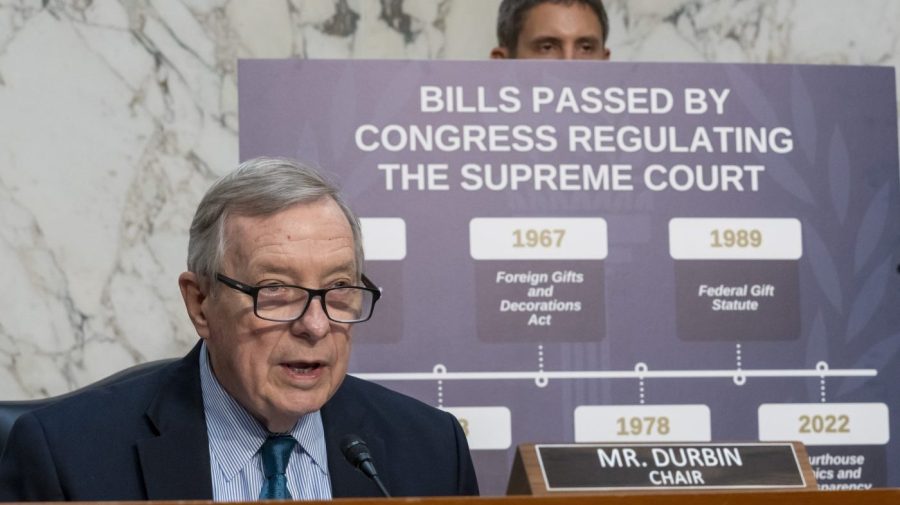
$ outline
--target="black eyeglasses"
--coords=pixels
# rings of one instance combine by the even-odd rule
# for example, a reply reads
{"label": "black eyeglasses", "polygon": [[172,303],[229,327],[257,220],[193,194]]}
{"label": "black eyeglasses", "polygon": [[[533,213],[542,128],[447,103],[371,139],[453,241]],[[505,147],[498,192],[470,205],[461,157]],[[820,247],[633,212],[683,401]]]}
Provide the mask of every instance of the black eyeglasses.
{"label": "black eyeglasses", "polygon": [[313,298],[318,297],[324,312],[331,321],[342,323],[356,323],[368,320],[372,315],[376,301],[380,298],[381,292],[365,275],[361,276],[364,286],[341,286],[323,289],[313,289],[292,285],[276,284],[256,286],[245,284],[217,272],[216,279],[227,286],[252,297],[255,315],[262,319],[279,322],[290,322],[301,318],[307,310]]}

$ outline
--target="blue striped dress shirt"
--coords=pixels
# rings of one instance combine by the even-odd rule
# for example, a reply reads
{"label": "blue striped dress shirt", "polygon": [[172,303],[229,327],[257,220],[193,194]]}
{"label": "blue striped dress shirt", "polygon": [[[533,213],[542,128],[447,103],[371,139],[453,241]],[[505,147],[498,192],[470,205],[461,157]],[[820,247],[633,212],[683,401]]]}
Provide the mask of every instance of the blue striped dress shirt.
{"label": "blue striped dress shirt", "polygon": [[[200,354],[201,387],[208,433],[213,495],[214,501],[257,501],[265,479],[259,449],[268,436],[267,430],[228,394],[220,385],[211,370],[204,341]],[[290,433],[298,442],[291,455],[286,472],[288,488],[294,500],[314,500],[331,499],[331,489],[328,468],[323,427],[320,413],[316,411],[301,418]]]}

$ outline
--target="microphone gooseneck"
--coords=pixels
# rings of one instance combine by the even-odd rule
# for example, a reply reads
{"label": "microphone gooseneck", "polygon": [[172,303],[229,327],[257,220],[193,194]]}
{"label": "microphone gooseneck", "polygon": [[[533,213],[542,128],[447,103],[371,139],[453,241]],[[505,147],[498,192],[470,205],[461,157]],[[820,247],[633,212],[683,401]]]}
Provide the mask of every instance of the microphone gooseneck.
{"label": "microphone gooseneck", "polygon": [[378,475],[368,448],[365,442],[357,435],[350,434],[343,437],[340,443],[340,447],[341,451],[348,462],[374,481],[377,486],[384,497],[390,498],[391,496]]}

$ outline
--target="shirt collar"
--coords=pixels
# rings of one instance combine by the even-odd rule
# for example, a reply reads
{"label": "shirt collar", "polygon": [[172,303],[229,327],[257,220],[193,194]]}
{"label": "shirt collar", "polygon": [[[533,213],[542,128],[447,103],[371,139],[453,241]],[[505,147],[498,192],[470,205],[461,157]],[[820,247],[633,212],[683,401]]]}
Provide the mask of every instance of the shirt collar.
{"label": "shirt collar", "polygon": [[[201,386],[210,444],[210,449],[215,455],[225,479],[230,481],[236,475],[252,460],[269,434],[267,430],[221,386],[211,369],[205,340],[200,351],[200,364]],[[328,475],[323,423],[319,410],[301,417],[289,433],[298,441],[293,454],[305,451],[323,474]]]}

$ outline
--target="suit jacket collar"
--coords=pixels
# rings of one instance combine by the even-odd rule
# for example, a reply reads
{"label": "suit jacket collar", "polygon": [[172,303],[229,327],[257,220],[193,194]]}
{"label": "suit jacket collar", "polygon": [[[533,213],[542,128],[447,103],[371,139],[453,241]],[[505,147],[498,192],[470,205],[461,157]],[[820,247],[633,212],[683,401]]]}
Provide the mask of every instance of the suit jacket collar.
{"label": "suit jacket collar", "polygon": [[[356,400],[358,393],[354,385],[356,378],[347,376],[337,392],[323,407],[321,411],[325,434],[328,465],[333,497],[382,497],[379,489],[368,477],[346,460],[340,448],[341,440],[347,435],[357,435],[366,442],[375,463],[388,461],[383,439],[378,435],[377,430],[372,427],[365,416],[365,409],[360,407]],[[379,476],[389,491],[390,489],[391,475],[380,472],[384,468],[383,464],[379,469]]]}
{"label": "suit jacket collar", "polygon": [[186,357],[166,367],[159,372],[163,375],[158,392],[146,412],[147,419],[157,436],[137,441],[137,447],[147,498],[151,500],[212,500],[212,490],[208,440],[200,382],[199,367],[199,342]]}
{"label": "suit jacket collar", "polygon": [[[200,342],[187,356],[160,371],[163,377],[157,394],[146,411],[147,420],[156,436],[137,441],[137,449],[148,500],[212,500],[212,489],[208,439],[200,381],[199,362]],[[367,420],[364,409],[359,408],[355,381],[359,380],[348,376],[335,394],[320,411],[325,432],[327,459],[333,497],[381,497],[376,485],[360,471],[347,462],[340,449],[340,441],[348,434],[359,435],[367,444],[375,463],[389,461],[383,439]],[[379,472],[379,476],[390,491],[392,478],[391,474]]]}

